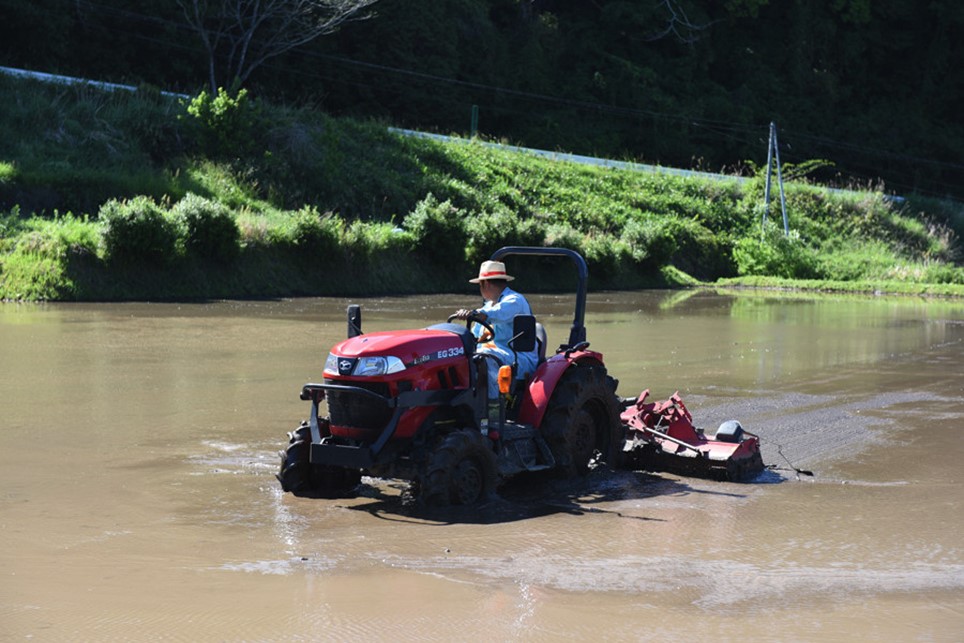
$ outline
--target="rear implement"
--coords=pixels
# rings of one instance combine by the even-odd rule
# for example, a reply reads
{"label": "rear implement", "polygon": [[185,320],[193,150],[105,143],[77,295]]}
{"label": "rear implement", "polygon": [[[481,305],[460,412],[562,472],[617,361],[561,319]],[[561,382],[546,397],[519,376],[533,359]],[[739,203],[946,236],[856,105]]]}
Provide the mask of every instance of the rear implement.
{"label": "rear implement", "polygon": [[703,429],[693,426],[691,415],[677,392],[667,400],[660,402],[646,402],[649,395],[648,388],[635,399],[624,400],[625,409],[620,416],[626,431],[624,451],[624,465],[630,468],[654,471],[667,471],[684,475],[736,482],[752,479],[763,471],[764,466],[760,452],[759,437],[744,430],[737,420],[722,423],[714,435],[708,436]]}

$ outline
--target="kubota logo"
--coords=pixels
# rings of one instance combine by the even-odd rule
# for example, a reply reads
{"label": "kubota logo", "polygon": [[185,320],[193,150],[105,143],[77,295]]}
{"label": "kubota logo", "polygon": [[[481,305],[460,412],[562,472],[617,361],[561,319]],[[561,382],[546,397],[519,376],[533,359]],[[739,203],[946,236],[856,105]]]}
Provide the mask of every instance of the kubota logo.
{"label": "kubota logo", "polygon": [[353,371],[356,360],[354,359],[342,358],[338,360],[338,370],[340,375],[350,375]]}

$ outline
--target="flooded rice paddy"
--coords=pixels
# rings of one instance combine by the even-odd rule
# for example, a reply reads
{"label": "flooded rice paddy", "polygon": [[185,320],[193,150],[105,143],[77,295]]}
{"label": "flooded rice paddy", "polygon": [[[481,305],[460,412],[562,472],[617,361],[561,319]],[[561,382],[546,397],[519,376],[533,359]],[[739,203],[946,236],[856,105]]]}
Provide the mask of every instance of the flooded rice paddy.
{"label": "flooded rice paddy", "polygon": [[[588,340],[603,353],[624,397],[648,388],[661,400],[679,389],[698,425],[712,427],[733,417],[762,437],[764,461],[775,467],[750,484],[717,483],[664,474],[594,471],[584,480],[527,479],[502,487],[499,499],[480,509],[417,514],[401,502],[403,483],[366,478],[358,499],[313,501],[282,494],[274,476],[286,435],[309,411],[298,395],[302,383],[319,380],[327,349],[345,336],[347,303],[362,303],[366,331],[427,326],[474,301],[459,295],[362,300],[320,299],[194,304],[0,305],[0,640],[526,640],[896,640],[959,641],[964,631],[964,510],[961,503],[964,478],[964,303],[932,300],[693,292],[596,292],[589,297]],[[567,336],[573,302],[566,296],[530,297],[553,346]]]}

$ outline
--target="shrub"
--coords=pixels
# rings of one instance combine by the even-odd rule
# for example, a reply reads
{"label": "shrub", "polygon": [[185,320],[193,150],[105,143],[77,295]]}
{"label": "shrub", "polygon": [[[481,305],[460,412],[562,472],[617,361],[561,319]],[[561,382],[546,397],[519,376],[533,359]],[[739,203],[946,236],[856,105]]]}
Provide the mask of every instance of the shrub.
{"label": "shrub", "polygon": [[0,211],[0,242],[11,239],[14,235],[19,233],[25,226],[25,220],[21,215],[21,209],[19,205],[15,205],[6,212]]}
{"label": "shrub", "polygon": [[[839,281],[855,281],[865,279],[883,279],[896,267],[894,254],[886,243],[878,240],[868,241],[857,239],[849,239],[825,244],[817,258],[818,270],[822,277]],[[905,266],[905,261],[899,263]]]}
{"label": "shrub", "polygon": [[587,235],[583,250],[588,267],[594,283],[601,281],[605,282],[614,278],[625,268],[630,253],[626,243],[609,234],[601,233]]}
{"label": "shrub", "polygon": [[292,227],[290,233],[290,243],[300,252],[312,257],[324,257],[336,253],[343,254],[346,237],[346,229],[345,222],[337,216],[331,213],[322,215],[313,206],[306,206],[294,214]]}
{"label": "shrub", "polygon": [[927,283],[950,284],[964,284],[964,268],[946,264],[930,264],[925,267],[923,281]]}
{"label": "shrub", "polygon": [[403,221],[403,226],[413,237],[416,249],[425,255],[459,261],[464,259],[467,242],[467,233],[465,225],[466,214],[448,201],[439,202],[433,194],[429,193]]}
{"label": "shrub", "polygon": [[8,162],[0,161],[0,186],[14,181],[17,175],[17,170],[15,164]]}
{"label": "shrub", "polygon": [[577,250],[581,249],[584,243],[584,234],[565,224],[551,224],[547,229],[545,233],[545,245],[550,247],[565,248]]}
{"label": "shrub", "polygon": [[622,239],[627,245],[629,254],[636,263],[649,267],[656,267],[666,264],[679,248],[676,233],[679,226],[673,224],[671,219],[653,219],[635,219],[627,223],[622,233]]}
{"label": "shrub", "polygon": [[242,89],[233,94],[223,88],[219,88],[216,96],[204,91],[190,101],[187,107],[187,114],[192,117],[198,144],[203,152],[215,158],[230,158],[243,156],[255,149],[256,137],[262,117],[260,105],[249,98],[247,90]]}
{"label": "shrub", "polygon": [[815,252],[804,244],[796,231],[792,231],[788,237],[782,231],[768,223],[763,238],[744,237],[737,241],[732,252],[739,275],[767,275],[801,279],[821,278]]}
{"label": "shrub", "polygon": [[224,263],[228,263],[238,255],[240,234],[234,217],[227,207],[217,202],[189,193],[170,210],[172,218],[182,226],[185,232],[185,247],[188,252],[201,257]]}
{"label": "shrub", "polygon": [[[735,268],[732,263],[729,245],[695,219],[670,218],[659,221],[652,232],[649,249],[652,254],[652,260],[644,261],[643,268],[670,264],[692,276],[704,280],[710,280],[734,274]],[[662,261],[663,254],[671,248],[674,250],[667,263]]]}
{"label": "shrub", "polygon": [[501,247],[513,245],[526,246],[542,246],[545,241],[545,233],[540,225],[534,220],[520,220],[512,213],[503,210],[496,212],[486,212],[467,219],[467,226],[469,238],[468,245],[463,254],[470,266],[477,266],[480,262],[489,258],[493,252]]}
{"label": "shrub", "polygon": [[111,261],[122,263],[146,262],[157,265],[167,263],[174,255],[178,236],[176,223],[149,197],[139,196],[129,201],[110,200],[100,208],[99,217],[103,224],[103,240],[106,258]]}
{"label": "shrub", "polygon": [[364,222],[356,219],[347,228],[345,234],[345,248],[352,253],[354,257],[362,257],[371,258],[383,255],[391,256],[396,255],[404,256],[411,252],[414,239],[409,233],[389,222]]}

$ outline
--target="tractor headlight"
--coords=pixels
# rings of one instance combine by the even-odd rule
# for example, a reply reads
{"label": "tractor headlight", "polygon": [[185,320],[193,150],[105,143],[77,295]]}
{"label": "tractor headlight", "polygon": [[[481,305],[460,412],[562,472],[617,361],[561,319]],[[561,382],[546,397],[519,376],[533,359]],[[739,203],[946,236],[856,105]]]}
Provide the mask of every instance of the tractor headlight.
{"label": "tractor headlight", "polygon": [[372,356],[356,358],[349,358],[339,357],[330,352],[326,360],[324,371],[325,375],[344,376],[351,375],[365,377],[369,377],[395,373],[405,370],[405,365],[399,358],[392,356]]}
{"label": "tractor headlight", "polygon": [[360,357],[354,369],[353,375],[358,376],[376,376],[395,373],[403,371],[405,367],[403,363],[399,358],[392,356],[385,357],[379,356],[371,357]]}
{"label": "tractor headlight", "polygon": [[328,357],[327,357],[324,369],[325,374],[335,375],[339,375],[338,368],[338,359],[333,353],[329,353]]}

